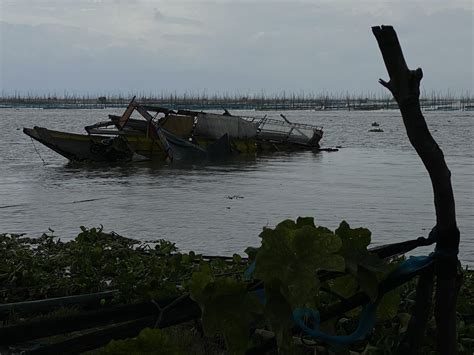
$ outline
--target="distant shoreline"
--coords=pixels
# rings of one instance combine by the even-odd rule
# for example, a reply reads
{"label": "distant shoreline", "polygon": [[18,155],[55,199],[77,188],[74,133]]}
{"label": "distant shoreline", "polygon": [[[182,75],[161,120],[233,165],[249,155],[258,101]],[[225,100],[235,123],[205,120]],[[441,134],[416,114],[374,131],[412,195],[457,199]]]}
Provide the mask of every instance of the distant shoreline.
{"label": "distant shoreline", "polygon": [[[277,110],[313,110],[317,111],[330,110],[377,110],[398,109],[396,102],[390,97],[383,98],[367,97],[316,96],[312,97],[300,97],[293,95],[289,97],[277,97],[255,96],[249,97],[225,96],[177,96],[171,95],[164,97],[137,97],[137,101],[143,104],[166,107],[171,109],[218,110],[226,109],[233,110],[254,110],[258,111]],[[52,96],[38,97],[16,97],[0,97],[0,108],[26,108],[49,109],[95,109],[126,108],[131,98],[118,96],[80,97],[56,97]],[[474,97],[463,97],[457,98],[451,97],[433,96],[428,98],[421,98],[420,103],[423,110],[432,111],[469,111],[474,110]]]}

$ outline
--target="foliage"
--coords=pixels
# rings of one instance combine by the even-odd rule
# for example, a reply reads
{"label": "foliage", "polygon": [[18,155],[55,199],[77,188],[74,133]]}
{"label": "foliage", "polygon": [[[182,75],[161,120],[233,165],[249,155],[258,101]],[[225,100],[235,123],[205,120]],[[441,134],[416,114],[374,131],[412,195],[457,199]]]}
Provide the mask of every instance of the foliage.
{"label": "foliage", "polygon": [[[395,313],[389,312],[392,317],[383,319],[374,330],[373,334],[365,348],[364,354],[392,354],[394,349],[396,349],[406,332],[415,303],[416,290],[416,278],[401,287],[399,297],[401,301],[396,308]],[[457,303],[457,321],[458,343],[458,353],[462,355],[470,355],[474,353],[474,272],[466,270],[462,272],[464,280],[459,293]],[[436,342],[437,336],[435,319],[433,313],[427,325],[427,332],[420,350],[420,354],[436,354]]]}
{"label": "foliage", "polygon": [[461,353],[470,354],[474,353],[474,272],[464,272],[464,278],[458,298],[457,307],[458,322],[457,326],[458,334],[458,351]]}
{"label": "foliage", "polygon": [[[332,293],[348,297],[360,290],[364,292],[374,301],[376,300],[379,281],[392,269],[376,256],[366,251],[370,241],[370,231],[363,228],[352,229],[343,221],[335,232],[323,227],[316,227],[313,218],[299,218],[295,221],[286,220],[277,225],[274,229],[265,228],[260,235],[262,240],[260,248],[249,249],[249,258],[255,262],[254,278],[264,282],[265,300],[263,305],[264,324],[276,334],[280,353],[292,353],[292,330],[293,326],[292,312],[295,308],[304,307],[318,308],[322,303],[331,303],[331,297],[321,292],[322,283],[319,277],[322,273],[335,272],[344,275],[327,284]],[[223,306],[220,292],[216,292],[216,283],[212,276],[202,272],[196,276],[200,286],[191,288],[191,296],[200,304],[204,320],[218,310],[225,309],[227,318],[232,319],[242,314],[242,306],[234,301],[241,300],[241,296],[237,296],[243,289],[242,284],[235,292],[235,300],[227,294],[231,291],[229,280],[220,280],[220,284],[228,288],[226,296],[229,301]],[[249,325],[257,323],[257,317],[247,314],[245,324],[230,322],[225,328],[221,321],[214,323],[215,328],[208,324],[207,328],[219,329],[227,334],[226,339],[229,345],[238,339],[229,339],[229,334],[239,337],[242,346],[249,341]],[[384,298],[383,302],[389,305],[391,301],[398,301],[395,296]]]}
{"label": "foliage", "polygon": [[[182,293],[182,281],[188,279],[202,261],[202,257],[193,253],[179,253],[173,243],[161,240],[154,241],[153,244],[141,242],[120,236],[115,233],[106,233],[100,228],[87,229],[81,226],[81,231],[74,240],[63,242],[51,234],[44,234],[38,238],[27,238],[20,235],[0,234],[0,258],[6,262],[0,263],[0,302],[4,303],[101,291],[109,289],[116,289],[120,291],[120,301],[127,302],[171,297]],[[222,272],[234,270],[234,262],[229,265],[221,265]]]}
{"label": "foliage", "polygon": [[[378,283],[396,266],[397,262],[385,263],[367,250],[371,237],[370,231],[363,228],[352,229],[345,221],[334,231],[315,225],[313,218],[299,218],[295,221],[285,220],[274,228],[265,228],[260,235],[261,247],[247,249],[248,260],[236,255],[225,260],[218,258],[206,258],[193,252],[185,253],[179,252],[173,243],[162,240],[142,242],[122,237],[114,233],[106,233],[100,228],[83,228],[75,239],[63,242],[53,235],[53,231],[38,238],[28,238],[21,235],[0,234],[0,257],[4,262],[0,264],[0,303],[5,303],[115,289],[120,290],[119,297],[112,302],[125,303],[178,296],[188,291],[201,308],[205,340],[216,344],[215,348],[221,349],[223,339],[229,353],[243,353],[255,340],[251,336],[255,328],[265,328],[275,333],[280,353],[296,353],[292,339],[296,335],[291,313],[297,307],[308,307],[322,310],[327,306],[360,292],[379,302],[378,323],[372,335],[365,341],[354,344],[350,350],[366,354],[390,354],[398,345],[406,332],[415,297],[415,280],[383,296],[378,294]],[[160,353],[186,353],[179,335],[170,337],[168,331],[145,330],[136,338],[120,342],[114,341],[101,351],[105,353],[147,353],[149,349],[161,348]],[[461,355],[474,352],[474,279],[472,272],[466,272],[458,301],[458,345]],[[350,334],[357,327],[358,309],[341,315],[321,324],[321,330],[338,335]],[[435,349],[436,332],[431,319],[422,351],[428,354]],[[250,280],[245,279],[244,272],[252,263],[254,270]],[[209,352],[202,347],[196,353]],[[258,292],[258,285],[264,285],[264,289]],[[329,273],[333,276],[329,279],[324,277]]]}
{"label": "foliage", "polygon": [[196,302],[198,302],[202,310],[202,321],[205,333],[209,335],[223,334],[230,353],[240,354],[246,350],[252,322],[262,313],[262,307],[259,302],[256,295],[247,292],[246,284],[242,281],[230,277],[220,278],[215,278],[209,265],[204,264],[199,272],[194,273],[189,286],[191,294]]}

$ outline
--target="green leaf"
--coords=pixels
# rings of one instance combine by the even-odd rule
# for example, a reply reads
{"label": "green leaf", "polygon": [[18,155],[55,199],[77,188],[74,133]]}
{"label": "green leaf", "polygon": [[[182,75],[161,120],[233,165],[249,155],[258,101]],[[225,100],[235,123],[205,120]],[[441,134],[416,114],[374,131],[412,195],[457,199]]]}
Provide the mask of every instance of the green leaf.
{"label": "green leaf", "polygon": [[315,226],[314,221],[314,217],[298,217],[296,221],[296,227],[298,227],[309,226],[314,228]]}
{"label": "green leaf", "polygon": [[206,287],[214,280],[210,266],[207,264],[201,264],[201,270],[193,273],[189,285],[190,297],[198,303],[202,303],[206,302],[208,295],[205,291]]}
{"label": "green leaf", "polygon": [[347,298],[354,295],[358,289],[359,285],[355,277],[351,275],[345,275],[328,281],[331,291],[336,293],[342,297]]}
{"label": "green leaf", "polygon": [[262,280],[265,284],[279,282],[282,294],[293,308],[309,305],[316,306],[320,283],[317,277],[318,270],[335,271],[344,271],[345,265],[343,257],[337,253],[341,247],[341,240],[328,230],[314,227],[311,223],[301,223],[297,224],[288,220],[277,225],[275,229],[266,228],[261,232],[262,244],[257,253],[256,258],[255,278]]}
{"label": "green leaf", "polygon": [[348,255],[355,254],[358,252],[367,250],[367,248],[371,241],[371,232],[365,228],[361,228],[351,229],[348,223],[344,221],[342,221],[339,226],[334,233],[341,238],[342,242],[343,253],[347,253]]}
{"label": "green leaf", "polygon": [[282,228],[290,229],[294,229],[297,227],[295,222],[292,220],[288,219],[281,222],[277,225],[275,229],[284,229]]}
{"label": "green leaf", "polygon": [[237,264],[240,264],[242,260],[242,257],[238,254],[234,253],[232,259],[233,257],[233,262]]}
{"label": "green leaf", "polygon": [[292,332],[291,330],[294,325],[292,315],[292,308],[286,298],[281,292],[281,285],[279,281],[265,283],[265,294],[266,298],[265,309],[265,317],[271,329],[275,334],[278,346],[279,354],[294,354],[292,342]]}
{"label": "green leaf", "polygon": [[348,272],[356,277],[361,288],[370,298],[373,302],[377,298],[378,290],[378,284],[388,273],[390,269],[378,256],[368,251],[367,248],[371,240],[371,232],[365,228],[359,228],[351,229],[348,223],[343,221],[334,233],[341,238],[342,242],[340,253],[344,258],[346,263],[346,268]]}
{"label": "green leaf", "polygon": [[384,294],[379,302],[377,310],[377,318],[381,320],[389,320],[395,318],[397,315],[400,302],[400,293],[398,289],[396,289],[391,291]]}
{"label": "green leaf", "polygon": [[200,272],[193,275],[192,283],[190,287],[192,298],[198,301],[202,311],[202,319],[204,331],[208,335],[222,334],[225,339],[229,352],[233,354],[239,354],[244,353],[248,346],[251,324],[259,318],[256,316],[262,313],[262,307],[255,295],[247,292],[246,284],[231,278],[222,278],[210,281],[208,274]]}

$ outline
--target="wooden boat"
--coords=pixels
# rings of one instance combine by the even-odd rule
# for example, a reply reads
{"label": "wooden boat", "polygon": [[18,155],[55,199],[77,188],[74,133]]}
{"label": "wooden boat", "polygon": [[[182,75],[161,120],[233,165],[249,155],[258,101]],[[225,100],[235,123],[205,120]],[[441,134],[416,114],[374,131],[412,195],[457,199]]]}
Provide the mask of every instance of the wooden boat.
{"label": "wooden boat", "polygon": [[98,161],[96,162],[131,160],[133,154],[132,150],[128,148],[128,141],[118,138],[112,138],[109,136],[99,136],[85,135],[56,131],[36,126],[33,128],[24,128],[23,132],[32,138],[38,141],[59,154],[72,161]]}
{"label": "wooden boat", "polygon": [[[84,127],[88,134],[79,134],[50,130],[42,127],[24,128],[23,132],[71,161],[115,162],[132,160],[136,158],[157,160],[216,159],[227,158],[233,154],[254,153],[259,150],[312,149],[319,149],[319,142],[323,134],[322,128],[317,126],[292,123],[284,116],[282,121],[265,117],[261,118],[233,116],[227,110],[222,114],[209,113],[183,110],[174,111],[165,108],[141,105],[132,100],[122,116],[109,115],[109,120]],[[131,116],[136,110],[144,119],[132,119]]]}

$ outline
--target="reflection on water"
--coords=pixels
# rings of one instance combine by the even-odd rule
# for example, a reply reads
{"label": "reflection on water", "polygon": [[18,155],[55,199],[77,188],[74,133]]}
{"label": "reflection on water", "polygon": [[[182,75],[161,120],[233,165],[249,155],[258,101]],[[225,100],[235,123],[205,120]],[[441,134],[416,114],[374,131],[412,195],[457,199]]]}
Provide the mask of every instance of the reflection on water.
{"label": "reflection on water", "polygon": [[[0,110],[0,131],[7,135],[0,143],[0,231],[21,232],[37,235],[51,227],[60,236],[68,238],[78,233],[80,225],[93,226],[104,225],[105,229],[138,239],[167,238],[185,250],[221,254],[242,253],[246,246],[259,244],[258,234],[264,226],[272,226],[284,219],[300,216],[314,216],[318,224],[334,228],[344,219],[354,226],[366,226],[372,230],[374,244],[383,244],[427,235],[435,221],[432,193],[428,176],[415,152],[410,148],[397,112],[337,112],[323,113],[295,112],[287,115],[303,121],[325,125],[324,146],[342,145],[346,147],[338,152],[314,152],[278,153],[241,157],[226,162],[190,163],[173,164],[142,162],[123,165],[97,165],[69,164],[61,157],[36,143],[36,148],[47,164],[42,164],[31,143],[16,127],[38,125],[79,132],[83,126],[101,119],[104,111],[70,110],[65,114],[37,111],[33,117],[31,112]],[[445,153],[453,176],[458,218],[462,236],[461,257],[464,262],[474,264],[474,243],[471,237],[474,233],[472,128],[473,116],[454,112],[461,117],[450,117],[451,123],[442,115],[431,117],[428,122]],[[367,133],[372,121],[379,121],[385,133]]]}

